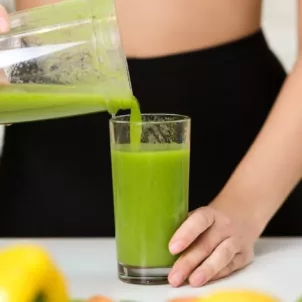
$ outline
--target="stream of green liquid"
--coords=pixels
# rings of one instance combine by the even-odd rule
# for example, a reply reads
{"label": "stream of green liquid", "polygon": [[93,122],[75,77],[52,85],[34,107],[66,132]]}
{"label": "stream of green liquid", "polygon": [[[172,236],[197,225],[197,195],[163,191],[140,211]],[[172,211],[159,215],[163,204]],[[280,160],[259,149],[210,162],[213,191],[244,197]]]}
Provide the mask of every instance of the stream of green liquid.
{"label": "stream of green liquid", "polygon": [[140,143],[141,142],[142,126],[141,122],[142,122],[141,114],[139,105],[138,101],[134,98],[133,103],[133,104],[131,108],[130,119],[130,144],[135,150],[139,149]]}

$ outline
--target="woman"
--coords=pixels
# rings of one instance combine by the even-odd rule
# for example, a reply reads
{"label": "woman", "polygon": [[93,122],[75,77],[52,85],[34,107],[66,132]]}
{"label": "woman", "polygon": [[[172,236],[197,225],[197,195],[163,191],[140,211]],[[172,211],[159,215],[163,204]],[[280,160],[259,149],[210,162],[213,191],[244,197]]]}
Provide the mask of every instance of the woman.
{"label": "woman", "polygon": [[[223,277],[245,266],[252,260],[254,242],[263,231],[267,235],[302,235],[300,219],[302,189],[301,184],[288,196],[301,177],[299,154],[302,150],[294,138],[300,139],[296,130],[301,122],[295,115],[302,114],[294,100],[296,77],[302,72],[298,63],[294,76],[290,78],[268,122],[250,150],[245,156],[266,119],[286,77],[285,71],[269,48],[261,29],[261,0],[235,0],[169,0],[165,1],[157,0],[116,0],[117,10],[134,92],[140,102],[143,112],[169,112],[187,114],[193,118],[190,187],[190,209],[195,211],[173,237],[170,244],[171,253],[177,253],[186,249],[172,269],[169,280],[173,286],[180,286],[188,276],[192,286],[200,286],[211,280]],[[108,115],[102,113],[56,120],[12,125],[6,129],[5,142],[0,172],[0,185],[2,211],[0,236],[34,237],[39,236],[114,236],[108,127]],[[32,0],[18,0],[17,9],[27,8],[40,3]],[[271,221],[271,219],[285,200],[285,204]],[[235,169],[245,155],[243,162]]]}

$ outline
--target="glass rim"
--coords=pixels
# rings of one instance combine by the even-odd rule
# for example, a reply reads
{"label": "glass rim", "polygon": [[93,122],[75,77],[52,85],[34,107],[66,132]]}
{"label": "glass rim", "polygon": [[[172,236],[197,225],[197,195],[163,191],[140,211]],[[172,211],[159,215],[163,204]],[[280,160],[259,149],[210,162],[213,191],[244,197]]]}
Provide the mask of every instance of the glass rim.
{"label": "glass rim", "polygon": [[122,120],[123,118],[128,117],[130,118],[130,114],[119,115],[114,117],[110,118],[110,123],[115,124],[130,124],[130,123],[143,125],[146,124],[165,124],[178,123],[182,123],[190,121],[191,119],[189,116],[180,114],[160,113],[145,113],[140,115],[143,116],[147,116],[172,117],[176,118],[171,120],[147,121],[135,122],[131,122],[130,119],[126,120]]}

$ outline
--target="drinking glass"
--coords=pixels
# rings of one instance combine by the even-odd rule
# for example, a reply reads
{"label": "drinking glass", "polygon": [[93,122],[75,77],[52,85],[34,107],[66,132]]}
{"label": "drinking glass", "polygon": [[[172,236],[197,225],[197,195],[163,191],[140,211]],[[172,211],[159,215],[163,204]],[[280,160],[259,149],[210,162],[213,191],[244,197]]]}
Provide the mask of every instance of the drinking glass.
{"label": "drinking glass", "polygon": [[[166,283],[169,272],[177,257],[169,252],[168,245],[172,236],[188,216],[188,199],[190,148],[190,117],[173,114],[143,114],[141,122],[130,122],[130,115],[118,116],[110,120],[110,129],[111,151],[115,220],[118,273],[121,280],[129,283],[146,284],[155,284]],[[140,144],[134,143],[133,133],[141,133]],[[136,130],[141,127],[141,132]]]}
{"label": "drinking glass", "polygon": [[0,36],[0,68],[3,76],[0,82],[0,123],[26,121],[62,117],[108,110],[112,113],[116,113],[118,109],[128,109],[132,93],[127,64],[124,53],[117,20],[114,0],[65,0],[11,14],[11,32]]}

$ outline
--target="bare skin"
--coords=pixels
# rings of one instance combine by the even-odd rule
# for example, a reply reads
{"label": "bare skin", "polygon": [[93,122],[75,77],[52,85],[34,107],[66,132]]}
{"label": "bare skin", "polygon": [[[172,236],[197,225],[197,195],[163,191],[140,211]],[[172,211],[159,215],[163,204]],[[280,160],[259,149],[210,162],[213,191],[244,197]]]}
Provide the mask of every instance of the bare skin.
{"label": "bare skin", "polygon": [[209,47],[240,38],[256,31],[260,26],[261,0],[229,0],[225,1],[217,0],[209,0],[205,1],[195,0],[149,0],[145,1],[133,0],[116,0],[118,16],[123,38],[125,50],[128,56],[135,57],[143,57],[156,56]]}
{"label": "bare skin", "polygon": [[[209,0],[205,1],[195,0],[147,0],[143,1],[137,0],[116,0],[117,13],[124,44],[125,51],[128,57],[146,57],[162,55],[203,48],[234,40],[247,35],[255,31],[260,28],[261,0]],[[19,10],[52,2],[55,2],[59,0],[17,0],[17,9]]]}
{"label": "bare skin", "polygon": [[[266,123],[252,146],[219,195],[208,206],[195,210],[175,234],[171,240],[169,248],[172,254],[183,253],[175,264],[169,276],[169,281],[172,286],[180,286],[187,278],[192,286],[201,286],[212,280],[224,277],[246,266],[252,261],[255,242],[269,221],[294,187],[302,177],[302,86],[300,85],[302,77],[302,59],[299,55],[293,72],[288,78]],[[260,26],[261,0],[189,0],[126,0],[116,0],[119,20],[126,54],[131,57],[151,57],[204,48],[231,41],[255,32]],[[18,0],[17,9],[23,9],[45,3],[49,0]],[[299,6],[300,35],[302,40],[302,10]],[[5,13],[0,9],[0,15]]]}
{"label": "bare skin", "polygon": [[[7,13],[5,9],[1,6],[0,7],[0,32],[5,32],[9,31],[9,18]],[[4,84],[7,83],[7,80],[3,71],[4,70],[0,70],[0,84]]]}

